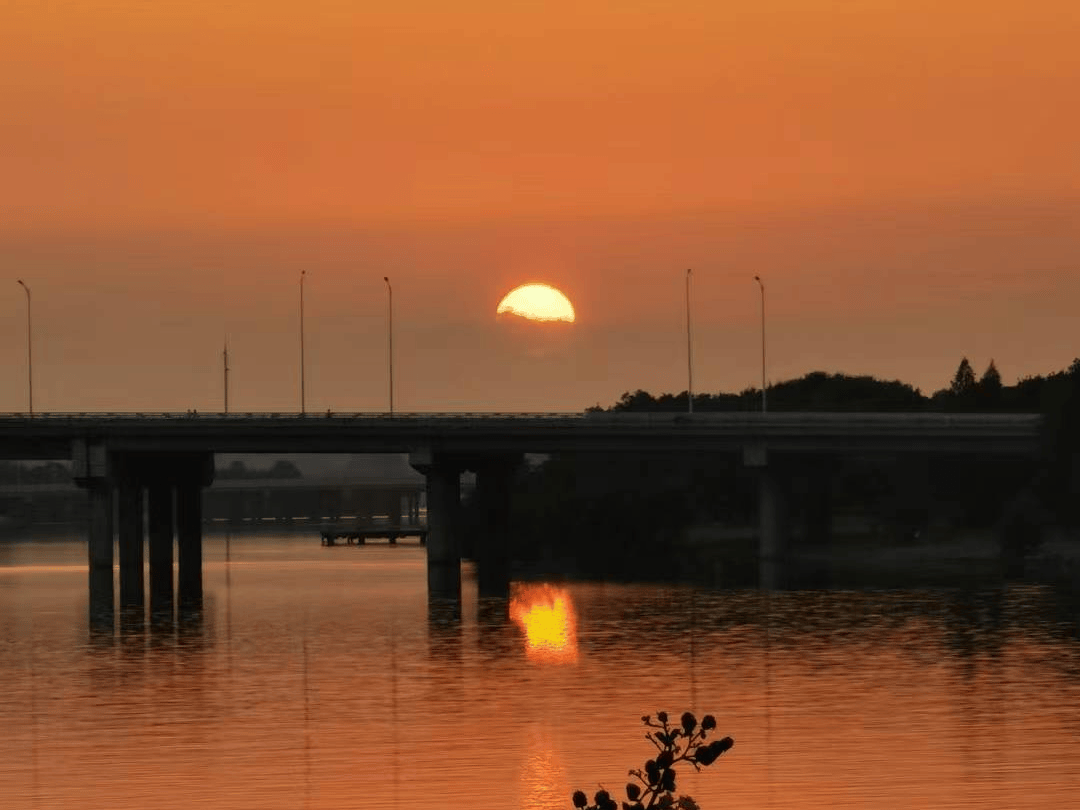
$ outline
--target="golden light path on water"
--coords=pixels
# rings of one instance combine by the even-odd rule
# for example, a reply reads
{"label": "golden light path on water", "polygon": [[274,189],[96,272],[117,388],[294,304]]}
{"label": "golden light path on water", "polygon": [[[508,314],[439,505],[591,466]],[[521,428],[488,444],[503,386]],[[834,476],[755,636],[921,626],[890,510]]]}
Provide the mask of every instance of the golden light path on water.
{"label": "golden light path on water", "polygon": [[545,663],[563,664],[576,662],[578,657],[577,634],[577,618],[567,589],[548,584],[517,583],[513,586],[509,610],[511,619],[519,626],[525,635],[526,653],[530,660]]}

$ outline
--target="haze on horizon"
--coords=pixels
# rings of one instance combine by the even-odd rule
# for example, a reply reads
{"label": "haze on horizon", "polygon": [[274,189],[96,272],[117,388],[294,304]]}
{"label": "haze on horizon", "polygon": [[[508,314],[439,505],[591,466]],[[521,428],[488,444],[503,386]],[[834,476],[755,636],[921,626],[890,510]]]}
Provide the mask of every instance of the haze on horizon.
{"label": "haze on horizon", "polygon": [[[1080,80],[1080,8],[1070,0],[816,3],[787,1],[581,3],[405,2],[375,9],[328,0],[307,3],[102,0],[56,5],[14,0],[0,9],[0,260],[8,280],[0,284],[0,412],[25,409],[25,297],[16,277],[33,289],[35,410],[220,410],[222,342],[229,338],[232,410],[295,410],[299,408],[298,280],[305,269],[307,410],[383,410],[386,402],[386,274],[394,283],[395,406],[400,410],[571,410],[614,402],[625,389],[685,390],[684,273],[693,267],[694,390],[737,391],[760,381],[758,290],[752,276],[762,275],[768,294],[769,378],[778,381],[817,369],[900,379],[929,391],[945,386],[964,354],[980,373],[992,357],[1006,381],[1063,368],[1079,354],[1075,323],[1080,287],[1080,110],[1072,100]],[[535,279],[564,290],[578,313],[571,340],[557,352],[525,354],[500,336],[494,308],[506,290]]]}

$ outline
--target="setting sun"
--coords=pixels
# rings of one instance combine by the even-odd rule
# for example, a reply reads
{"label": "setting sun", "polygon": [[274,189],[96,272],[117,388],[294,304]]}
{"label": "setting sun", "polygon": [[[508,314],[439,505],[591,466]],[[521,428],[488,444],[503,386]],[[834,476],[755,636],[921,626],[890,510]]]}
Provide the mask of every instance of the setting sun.
{"label": "setting sun", "polygon": [[541,283],[529,283],[517,287],[504,296],[498,305],[496,315],[506,314],[517,315],[531,320],[544,321],[557,321],[573,323],[576,319],[574,309],[568,297],[557,289],[549,285]]}

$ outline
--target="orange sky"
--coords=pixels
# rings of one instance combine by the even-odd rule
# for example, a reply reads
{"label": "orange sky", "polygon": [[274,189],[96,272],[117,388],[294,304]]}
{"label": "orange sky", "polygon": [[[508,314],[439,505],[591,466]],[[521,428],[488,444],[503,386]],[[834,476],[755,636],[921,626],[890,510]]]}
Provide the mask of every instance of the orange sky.
{"label": "orange sky", "polygon": [[[929,389],[944,385],[965,352],[980,371],[993,356],[1006,379],[1062,368],[1080,353],[1075,317],[1080,289],[1080,6],[1070,0],[927,2],[920,0],[733,0],[729,2],[431,2],[132,0],[7,0],[0,8],[0,263],[11,282],[0,286],[0,411],[25,408],[25,278],[34,294],[35,405],[40,410],[219,408],[221,338],[229,334],[233,369],[231,403],[236,409],[289,409],[298,406],[297,280],[307,268],[307,397],[310,410],[385,407],[385,274],[395,281],[397,406],[404,409],[579,409],[635,388],[685,389],[683,275],[694,267],[695,388],[737,390],[759,379],[757,273],[765,277],[769,299],[769,376],[775,380],[817,369],[898,377]],[[548,280],[567,292],[579,314],[573,338],[549,349],[498,338],[493,310],[502,293],[527,280]]]}

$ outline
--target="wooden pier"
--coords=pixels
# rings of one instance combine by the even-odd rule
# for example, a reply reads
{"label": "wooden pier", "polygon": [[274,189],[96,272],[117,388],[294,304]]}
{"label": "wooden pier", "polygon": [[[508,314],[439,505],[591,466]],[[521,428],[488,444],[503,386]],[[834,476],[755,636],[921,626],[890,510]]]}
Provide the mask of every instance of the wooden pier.
{"label": "wooden pier", "polygon": [[399,538],[414,537],[418,539],[420,545],[426,545],[428,529],[422,526],[371,526],[346,528],[322,527],[320,531],[322,546],[349,545],[364,545],[370,540],[385,540],[391,545],[396,545]]}

